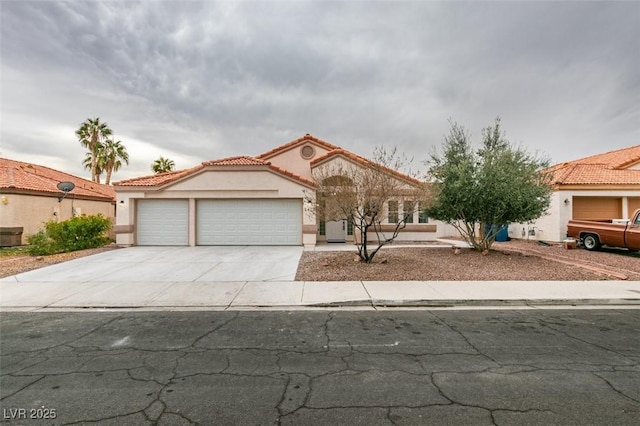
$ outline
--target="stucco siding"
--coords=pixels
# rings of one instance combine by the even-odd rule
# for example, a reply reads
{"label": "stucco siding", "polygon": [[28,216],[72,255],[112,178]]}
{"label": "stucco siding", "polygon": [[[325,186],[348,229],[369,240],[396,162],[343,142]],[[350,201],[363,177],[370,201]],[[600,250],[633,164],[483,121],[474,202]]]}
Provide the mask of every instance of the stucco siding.
{"label": "stucco siding", "polygon": [[7,204],[0,203],[0,227],[23,227],[22,243],[26,245],[26,237],[36,233],[43,228],[43,224],[50,220],[57,220],[62,221],[73,217],[72,208],[78,214],[93,215],[100,214],[113,220],[115,216],[115,211],[113,203],[109,202],[74,199],[70,196],[59,202],[57,197],[53,197],[17,194],[6,194]]}
{"label": "stucco siding", "polygon": [[[314,158],[318,158],[330,151],[322,147],[310,143],[308,144],[303,144],[292,149],[283,152],[267,160],[272,164],[295,173],[301,176],[311,179],[312,177],[310,163]],[[313,147],[315,151],[315,155],[311,158],[305,159],[301,156],[300,151],[305,145],[309,145]]]}
{"label": "stucco siding", "polygon": [[[569,220],[573,219],[573,209],[574,197],[599,197],[616,198],[620,200],[619,207],[620,211],[615,215],[622,219],[627,214],[629,203],[633,203],[633,199],[640,197],[640,190],[629,191],[623,190],[586,190],[582,191],[576,190],[559,190],[552,193],[550,206],[546,215],[530,223],[514,223],[509,225],[509,236],[512,238],[538,240],[553,242],[560,242],[566,239],[567,224]],[[524,228],[524,236],[522,234]]]}

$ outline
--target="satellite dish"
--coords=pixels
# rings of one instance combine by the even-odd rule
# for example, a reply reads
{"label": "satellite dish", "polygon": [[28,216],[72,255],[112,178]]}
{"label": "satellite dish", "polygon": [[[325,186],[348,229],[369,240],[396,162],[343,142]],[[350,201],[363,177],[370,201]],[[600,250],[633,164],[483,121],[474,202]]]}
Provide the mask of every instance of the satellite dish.
{"label": "satellite dish", "polygon": [[61,191],[65,193],[67,193],[74,189],[75,187],[74,183],[70,182],[61,182],[57,184],[57,188]]}
{"label": "satellite dish", "polygon": [[63,196],[58,198],[59,202],[61,202],[67,195],[67,194],[75,188],[75,184],[71,182],[68,182],[64,181],[66,182],[61,182],[57,184],[57,188],[61,191],[63,192]]}

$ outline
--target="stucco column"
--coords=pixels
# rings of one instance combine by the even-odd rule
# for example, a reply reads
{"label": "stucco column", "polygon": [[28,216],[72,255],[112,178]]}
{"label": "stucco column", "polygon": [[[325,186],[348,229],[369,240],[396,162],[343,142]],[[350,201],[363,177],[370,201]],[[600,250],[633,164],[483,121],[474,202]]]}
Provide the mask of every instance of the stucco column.
{"label": "stucco column", "polygon": [[630,219],[629,216],[629,211],[628,198],[627,196],[623,196],[622,199],[622,214],[621,218],[624,219]]}
{"label": "stucco column", "polygon": [[189,198],[189,215],[188,224],[189,234],[188,238],[189,246],[196,246],[196,200],[193,198]]}

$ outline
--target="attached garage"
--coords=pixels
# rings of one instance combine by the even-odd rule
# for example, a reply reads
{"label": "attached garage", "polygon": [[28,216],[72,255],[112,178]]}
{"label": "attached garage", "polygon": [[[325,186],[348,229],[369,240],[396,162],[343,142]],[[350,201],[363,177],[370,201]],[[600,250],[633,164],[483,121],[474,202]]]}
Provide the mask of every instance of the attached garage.
{"label": "attached garage", "polygon": [[148,246],[152,245],[163,246],[177,246],[188,245],[188,201],[180,199],[164,199],[160,200],[137,200],[137,218],[136,222],[137,226],[136,231],[138,245]]}
{"label": "attached garage", "polygon": [[633,197],[629,197],[631,198],[628,198],[628,218],[632,218],[634,213],[638,209],[640,209],[640,198]]}
{"label": "attached garage", "polygon": [[623,217],[622,216],[622,202],[621,198],[611,197],[573,197],[573,219],[580,220],[603,220]]}
{"label": "attached garage", "polygon": [[196,240],[197,245],[302,245],[302,199],[210,199],[197,201]]}

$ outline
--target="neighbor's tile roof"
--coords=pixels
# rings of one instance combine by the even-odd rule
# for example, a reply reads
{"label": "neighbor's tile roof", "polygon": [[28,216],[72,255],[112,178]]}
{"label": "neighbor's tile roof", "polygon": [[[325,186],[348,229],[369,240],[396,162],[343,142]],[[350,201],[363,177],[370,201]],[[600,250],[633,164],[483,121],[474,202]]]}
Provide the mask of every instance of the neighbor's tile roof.
{"label": "neighbor's tile roof", "polygon": [[640,185],[640,170],[631,170],[627,168],[640,162],[640,145],[608,152],[564,163],[557,164],[546,170],[553,173],[553,184],[559,185]]}
{"label": "neighbor's tile roof", "polygon": [[198,172],[208,166],[224,167],[233,166],[252,166],[265,167],[272,170],[276,173],[300,182],[309,186],[316,186],[315,182],[309,179],[276,166],[267,161],[248,156],[237,156],[203,162],[201,165],[189,169],[130,179],[113,183],[116,186],[145,186],[149,187],[156,186],[162,186]]}
{"label": "neighbor's tile roof", "polygon": [[[363,166],[368,167],[377,164],[365,158],[344,149],[340,148],[328,152],[312,160],[311,165],[312,168],[322,163],[335,156],[342,156],[355,162]],[[385,172],[386,172],[413,185],[421,185],[425,183],[410,176],[387,167],[381,166]]]}
{"label": "neighbor's tile roof", "polygon": [[115,190],[110,186],[96,183],[47,167],[35,164],[17,161],[4,158],[0,158],[0,190],[16,192],[41,193],[60,194],[61,192],[57,187],[58,183],[65,181],[73,182],[75,186],[71,193],[77,197],[82,197],[102,199],[111,201],[115,199]]}
{"label": "neighbor's tile roof", "polygon": [[255,158],[266,160],[280,153],[291,149],[305,141],[311,141],[329,150],[341,149],[339,147],[329,143],[321,139],[315,137],[307,133],[307,134],[299,138],[292,141],[279,146],[260,155]]}

